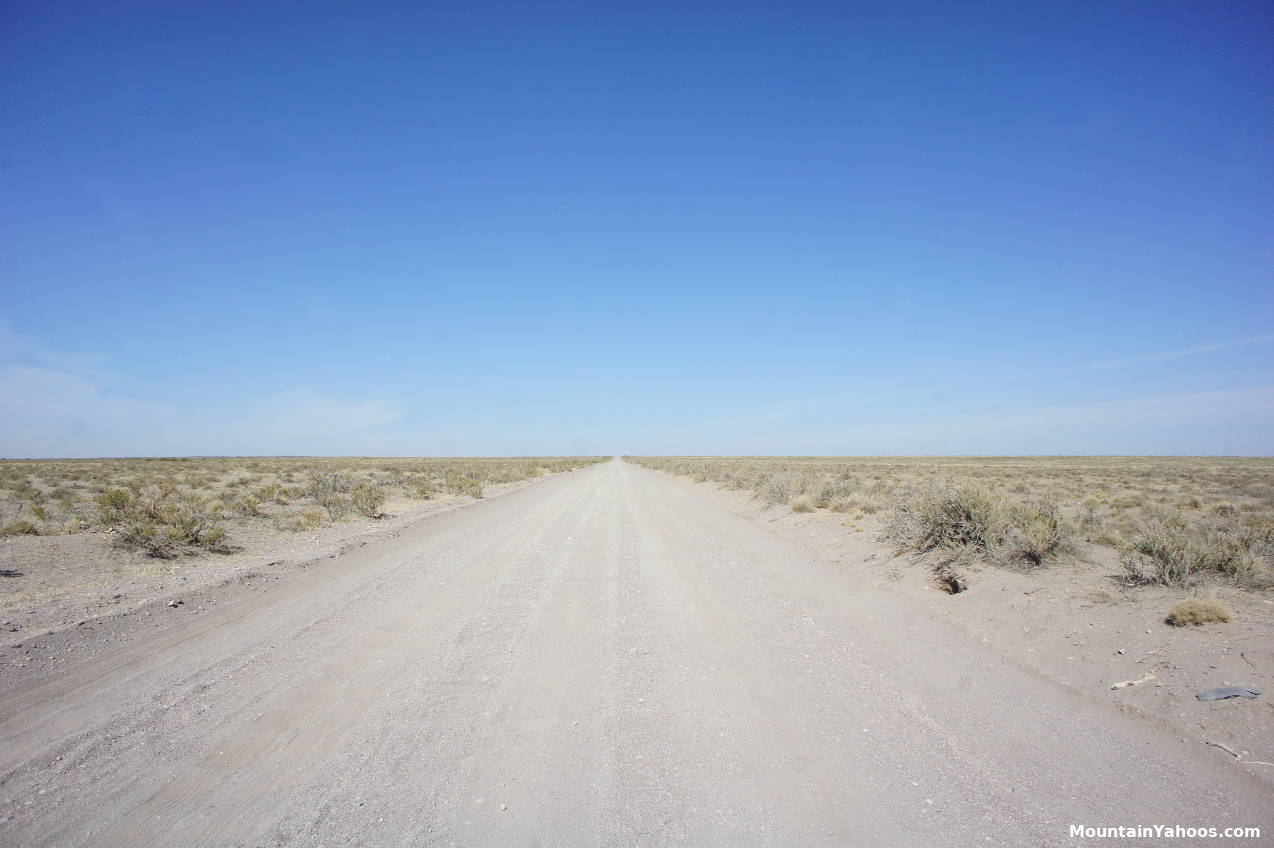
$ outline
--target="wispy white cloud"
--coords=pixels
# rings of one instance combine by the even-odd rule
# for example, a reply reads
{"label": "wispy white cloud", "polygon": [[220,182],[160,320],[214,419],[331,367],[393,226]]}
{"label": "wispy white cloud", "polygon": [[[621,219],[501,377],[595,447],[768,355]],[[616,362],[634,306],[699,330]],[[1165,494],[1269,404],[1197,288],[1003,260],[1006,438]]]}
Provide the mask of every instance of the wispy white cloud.
{"label": "wispy white cloud", "polygon": [[1170,350],[1154,352],[1115,359],[1078,366],[1063,373],[1076,373],[1093,370],[1102,370],[1127,367],[1209,353],[1221,350],[1274,342],[1274,333],[1261,335]]}
{"label": "wispy white cloud", "polygon": [[0,420],[0,455],[16,457],[163,452],[147,449],[148,444],[159,444],[171,425],[180,418],[174,410],[160,403],[148,403],[110,394],[95,379],[77,372],[40,366],[0,364],[0,397],[5,398],[7,412]]}
{"label": "wispy white cloud", "polygon": [[1132,369],[1140,365],[1148,365],[1159,362],[1209,354],[1224,350],[1274,342],[1274,333],[1272,333],[1167,350],[1155,351],[1100,361],[1072,364],[1061,364],[1055,367],[1023,372],[984,372],[959,381],[961,386],[990,385],[1031,382],[1054,378],[1119,369]]}
{"label": "wispy white cloud", "polygon": [[23,364],[41,366],[70,372],[100,374],[107,361],[107,357],[99,354],[68,353],[51,349],[37,338],[14,331],[8,321],[0,316],[0,363],[11,364]]}
{"label": "wispy white cloud", "polygon": [[236,426],[245,436],[249,431],[268,443],[285,446],[298,440],[331,439],[366,432],[394,422],[402,417],[402,413],[394,404],[376,400],[345,400],[307,390],[297,389],[272,396],[241,411],[245,417]]}
{"label": "wispy white cloud", "polygon": [[7,413],[0,418],[0,456],[19,457],[130,455],[364,453],[369,446],[386,444],[378,431],[404,415],[394,404],[379,400],[341,398],[303,389],[288,390],[265,398],[245,398],[236,403],[213,406],[184,406],[159,400],[130,397],[115,387],[119,381],[97,367],[105,362],[104,357],[69,355],[48,349],[37,340],[12,332],[7,325],[0,324],[0,397],[4,398]]}
{"label": "wispy white cloud", "polygon": [[[1151,449],[1148,441],[1138,445],[1138,433],[1116,439],[1111,431],[1092,428],[1085,440],[1077,437],[1075,427],[1104,415],[1108,426],[1138,418],[1146,439],[1175,427],[1179,437],[1175,443],[1158,439],[1158,450],[1172,453],[1231,452],[1274,453],[1274,436],[1255,433],[1238,437],[1261,412],[1241,400],[1264,397],[1265,388],[1182,393],[1156,398],[1131,397],[1109,402],[1081,402],[1059,405],[1013,403],[1024,383],[1046,393],[1051,379],[1126,368],[1135,374],[1137,366],[1274,342],[1274,333],[1029,372],[975,372],[953,377],[945,371],[892,376],[886,383],[869,371],[860,383],[806,397],[769,399],[766,403],[726,412],[663,433],[655,450],[721,453],[841,453],[845,452],[892,453],[1002,453],[1022,450],[1014,445],[1032,445],[1032,452],[1144,452]],[[808,421],[870,422],[855,430],[830,429],[812,434],[805,430]],[[938,393],[959,399],[960,410],[938,404],[916,406],[915,400]],[[959,432],[959,422],[972,421],[977,433]],[[1151,419],[1151,410],[1166,407],[1164,419]],[[998,446],[988,436],[998,432],[1006,441]],[[1185,420],[1196,422],[1192,432],[1183,432]],[[1137,385],[1130,376],[1129,393]]]}
{"label": "wispy white cloud", "polygon": [[[1081,385],[1070,403],[1048,403],[1049,392],[1034,392],[1030,403],[1019,392],[995,389],[952,392],[922,403],[933,385],[928,378],[886,386],[878,380],[871,392],[849,388],[811,398],[770,397],[765,405],[652,429],[583,419],[566,427],[559,421],[515,421],[506,415],[442,417],[430,422],[429,433],[406,432],[404,410],[390,398],[342,397],[310,387],[291,387],[273,394],[214,404],[182,404],[130,391],[128,376],[109,372],[106,357],[62,352],[14,331],[0,319],[0,393],[7,414],[0,416],[0,456],[267,454],[529,453],[597,449],[593,443],[636,452],[748,453],[1274,453],[1274,385],[1085,401]],[[1272,334],[1110,360],[1072,369],[1076,373],[1138,365],[1274,341]],[[982,382],[1003,383],[999,376]]]}
{"label": "wispy white cloud", "polygon": [[773,438],[750,452],[837,454],[1219,454],[1270,455],[1274,449],[1274,385],[1238,389],[1131,398],[1116,401],[1051,405],[1005,411],[959,415],[937,414],[919,423],[912,417],[883,413],[867,416],[847,427],[822,429]]}

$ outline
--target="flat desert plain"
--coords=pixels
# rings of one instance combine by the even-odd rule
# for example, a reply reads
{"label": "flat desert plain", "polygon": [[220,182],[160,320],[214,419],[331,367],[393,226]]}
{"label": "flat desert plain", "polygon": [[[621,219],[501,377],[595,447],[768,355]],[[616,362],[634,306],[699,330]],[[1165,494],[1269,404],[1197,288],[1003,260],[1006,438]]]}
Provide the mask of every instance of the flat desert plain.
{"label": "flat desert plain", "polygon": [[[0,690],[0,837],[6,845],[1073,845],[1072,827],[1274,828],[1274,726],[1269,685],[1274,672],[1274,609],[1268,584],[1272,464],[1266,460],[1059,458],[621,458],[551,460],[166,460],[148,468],[7,462]],[[1225,686],[1259,690],[1260,696],[1201,702],[1196,693]],[[1170,844],[1226,844],[1191,835]]]}

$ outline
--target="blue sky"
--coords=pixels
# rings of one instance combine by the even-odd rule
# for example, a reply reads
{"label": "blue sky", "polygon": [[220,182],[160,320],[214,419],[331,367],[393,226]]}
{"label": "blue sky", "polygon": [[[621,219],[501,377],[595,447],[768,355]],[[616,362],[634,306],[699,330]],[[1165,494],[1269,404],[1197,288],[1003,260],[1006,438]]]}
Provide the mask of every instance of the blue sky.
{"label": "blue sky", "polygon": [[0,306],[0,455],[755,453],[1274,453],[1274,7],[1267,3],[268,3],[18,3],[0,8],[0,276],[6,291]]}

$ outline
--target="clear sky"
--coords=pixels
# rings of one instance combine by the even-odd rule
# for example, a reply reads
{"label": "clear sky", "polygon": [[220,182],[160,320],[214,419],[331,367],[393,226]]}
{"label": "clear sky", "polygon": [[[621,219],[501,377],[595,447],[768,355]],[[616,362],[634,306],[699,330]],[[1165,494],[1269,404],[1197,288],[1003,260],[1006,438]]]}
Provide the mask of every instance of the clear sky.
{"label": "clear sky", "polygon": [[1263,2],[602,3],[8,2],[0,5],[0,455],[794,453],[1274,453],[1274,4]]}

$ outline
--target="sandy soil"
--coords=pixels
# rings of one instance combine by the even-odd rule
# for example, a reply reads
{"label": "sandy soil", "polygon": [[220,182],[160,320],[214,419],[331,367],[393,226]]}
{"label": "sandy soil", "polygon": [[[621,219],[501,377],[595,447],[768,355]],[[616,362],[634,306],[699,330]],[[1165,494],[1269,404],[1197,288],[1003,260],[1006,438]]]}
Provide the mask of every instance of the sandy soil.
{"label": "sandy soil", "polygon": [[[969,590],[953,595],[941,588],[923,557],[897,556],[893,547],[878,541],[880,526],[870,519],[853,520],[831,512],[795,513],[785,506],[768,506],[746,493],[723,490],[711,483],[695,483],[683,477],[677,483],[741,516],[809,549],[816,557],[870,581],[873,586],[907,598],[920,614],[940,618],[1009,662],[1120,710],[1157,722],[1174,733],[1181,744],[1200,746],[1218,759],[1261,778],[1274,779],[1274,695],[1274,600],[1268,595],[1218,584],[1198,590],[1201,596],[1219,598],[1236,611],[1236,621],[1196,627],[1173,627],[1165,621],[1167,610],[1189,593],[1163,587],[1127,587],[1114,550],[1086,544],[1060,564],[1027,572],[985,565],[967,574]],[[1224,686],[1254,687],[1264,694],[1261,699],[1198,702],[1195,693]],[[1111,690],[1114,684],[1147,678],[1134,686]]]}
{"label": "sandy soil", "polygon": [[[276,580],[298,569],[305,569],[350,547],[393,537],[400,529],[423,518],[472,504],[472,497],[441,495],[431,500],[391,501],[384,506],[382,518],[375,520],[352,518],[313,531],[296,533],[274,530],[267,520],[234,526],[229,540],[230,554],[202,553],[161,560],[116,546],[111,532],[90,532],[53,536],[0,537],[0,642],[11,645],[98,619],[147,608],[157,601],[178,599],[184,604],[194,595],[209,603],[209,596],[235,584]],[[487,496],[495,496],[543,478],[487,486]],[[10,662],[25,663],[20,656]]]}
{"label": "sandy soil", "polygon": [[[1108,694],[1035,667],[974,625],[977,609],[947,618],[955,608],[879,568],[867,543],[794,536],[799,522],[746,520],[713,492],[614,461],[421,520],[264,586],[142,615],[112,616],[30,641],[27,666],[0,665],[0,841],[7,845],[1058,845],[1069,843],[1068,825],[1274,826],[1267,775],[1166,725],[1122,712]],[[1209,710],[1269,710],[1263,700],[1200,705]],[[967,596],[1013,593],[992,574]]]}

